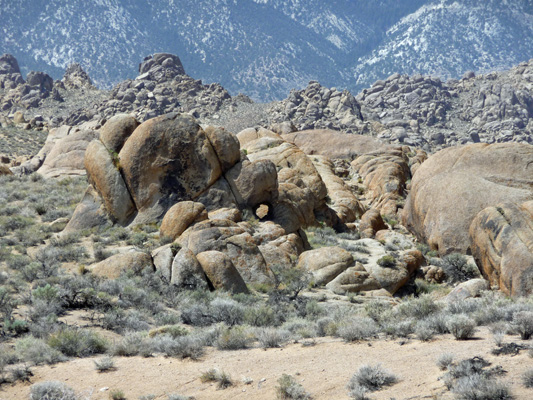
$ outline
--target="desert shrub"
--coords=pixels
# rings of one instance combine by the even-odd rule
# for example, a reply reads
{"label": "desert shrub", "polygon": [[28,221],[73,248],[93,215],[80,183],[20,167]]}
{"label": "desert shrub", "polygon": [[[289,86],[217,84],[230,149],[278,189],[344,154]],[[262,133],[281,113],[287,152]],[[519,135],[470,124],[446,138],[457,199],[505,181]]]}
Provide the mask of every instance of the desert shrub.
{"label": "desert shrub", "polygon": [[209,311],[208,305],[201,303],[190,303],[188,304],[184,304],[181,313],[181,318],[183,323],[194,326],[206,326],[211,325],[214,321],[213,317]]}
{"label": "desert shrub", "polygon": [[318,228],[314,228],[309,230],[311,234],[309,237],[309,242],[313,247],[334,246],[338,244],[337,234],[333,228],[329,227],[322,227]]}
{"label": "desert shrub", "polygon": [[468,298],[452,302],[447,305],[447,312],[451,314],[472,314],[476,312],[483,306],[480,300],[475,298]]}
{"label": "desert shrub", "polygon": [[454,359],[454,355],[450,353],[442,353],[438,358],[436,363],[440,370],[447,370],[452,364]]}
{"label": "desert shrub", "polygon": [[126,400],[125,394],[124,394],[123,390],[119,389],[112,389],[109,393],[109,398],[112,400]]}
{"label": "desert shrub", "polygon": [[382,368],[380,364],[374,366],[368,365],[364,365],[353,375],[348,384],[348,388],[350,392],[355,391],[361,392],[361,389],[372,392],[380,390],[385,386],[390,386],[396,383],[398,379],[394,374]]}
{"label": "desert shrub", "polygon": [[77,400],[77,397],[73,389],[66,385],[65,383],[57,381],[46,381],[32,385],[30,389],[30,400]]}
{"label": "desert shrub", "polygon": [[353,244],[353,247],[351,251],[357,252],[365,254],[370,254],[371,252],[367,247],[366,243],[362,242],[358,242]]}
{"label": "desert shrub", "polygon": [[284,400],[306,400],[311,399],[311,396],[305,391],[304,387],[295,380],[292,376],[287,374],[283,374],[278,380],[278,385],[276,388],[277,398]]}
{"label": "desert shrub", "polygon": [[424,295],[417,298],[410,298],[399,305],[396,310],[397,315],[406,318],[413,318],[417,320],[424,319],[440,310],[440,306],[434,300],[430,295]]}
{"label": "desert shrub", "polygon": [[153,338],[150,343],[151,347],[154,352],[161,353],[171,357],[188,358],[195,360],[202,356],[204,352],[203,344],[201,338],[193,335],[187,336],[173,337],[169,335],[161,335]]}
{"label": "desert shrub", "polygon": [[533,368],[529,368],[529,369],[525,371],[522,375],[522,379],[523,385],[527,388],[533,388]]}
{"label": "desert shrub", "polygon": [[166,325],[150,330],[148,334],[150,338],[151,337],[155,337],[159,335],[168,335],[175,338],[188,335],[189,331],[185,327],[178,325]]}
{"label": "desert shrub", "polygon": [[116,367],[115,362],[113,358],[109,356],[106,356],[102,358],[94,361],[95,367],[96,370],[101,373],[111,371],[116,369]]}
{"label": "desert shrub", "polygon": [[377,264],[385,268],[391,268],[395,266],[396,264],[396,259],[391,255],[386,255],[377,260]]}
{"label": "desert shrub", "polygon": [[274,326],[279,324],[279,321],[272,307],[264,304],[260,305],[254,305],[246,308],[244,314],[244,323],[253,326],[257,327],[261,327]]}
{"label": "desert shrub", "polygon": [[118,356],[130,357],[142,354],[146,355],[150,354],[152,348],[152,344],[148,341],[144,333],[136,332],[126,332],[119,342],[114,344],[114,345],[111,349],[111,354]]}
{"label": "desert shrub", "polygon": [[292,334],[296,338],[306,338],[315,337],[316,333],[314,324],[307,320],[302,318],[291,318],[284,323],[281,328],[286,330]]}
{"label": "desert shrub", "polygon": [[247,348],[250,343],[253,339],[253,337],[248,330],[248,329],[242,326],[236,326],[229,328],[230,327],[223,328],[220,334],[216,343],[218,349],[223,350],[234,350],[243,349]]}
{"label": "desert shrub", "polygon": [[304,269],[295,267],[288,268],[278,267],[280,268],[271,267],[272,271],[274,274],[276,282],[276,287],[283,290],[288,296],[292,300],[296,299],[300,292],[309,286],[312,280],[312,275]]}
{"label": "desert shrub", "polygon": [[9,320],[16,305],[16,303],[9,289],[5,286],[0,286],[0,316],[2,320]]}
{"label": "desert shrub", "polygon": [[477,400],[481,399],[492,400],[510,400],[514,398],[511,393],[508,385],[502,382],[489,379],[482,375],[474,374],[459,378],[455,383],[452,390],[455,394],[457,400]]}
{"label": "desert shrub", "polygon": [[427,341],[431,340],[434,336],[436,332],[433,326],[430,322],[426,321],[422,321],[416,325],[415,330],[414,332],[418,339],[422,341]]}
{"label": "desert shrub", "polygon": [[51,347],[60,351],[65,355],[71,357],[84,357],[96,354],[104,353],[108,347],[108,343],[104,338],[94,331],[71,328],[65,328],[56,333],[51,335],[48,340],[48,343]]}
{"label": "desert shrub", "polygon": [[479,276],[479,272],[476,266],[469,263],[467,258],[463,255],[459,253],[453,253],[446,256],[440,261],[439,265],[443,270],[447,278],[451,282],[463,282],[475,278]]}
{"label": "desert shrub", "polygon": [[389,311],[392,307],[390,303],[378,300],[373,300],[364,305],[364,309],[367,315],[373,320],[378,323],[382,320],[382,316]]}
{"label": "desert shrub", "polygon": [[340,323],[337,330],[337,335],[343,339],[348,342],[353,341],[365,340],[375,336],[378,332],[378,327],[375,322],[371,318],[363,317],[353,317]]}
{"label": "desert shrub", "polygon": [[245,309],[241,304],[231,299],[215,298],[217,299],[213,300],[209,306],[210,316],[211,314],[216,322],[224,322],[226,325],[231,326],[238,325],[242,323],[244,319]]}
{"label": "desert shrub", "polygon": [[520,312],[516,312],[513,317],[512,324],[514,330],[519,333],[522,340],[527,340],[531,338],[533,334],[533,311],[522,311]]}
{"label": "desert shrub", "polygon": [[335,335],[337,328],[337,324],[336,324],[334,319],[329,317],[325,317],[318,319],[315,324],[315,328],[317,335],[321,337],[326,336],[331,336]]}
{"label": "desert shrub", "polygon": [[167,400],[194,400],[194,398],[192,397],[182,395],[178,394],[169,394],[167,398]]}
{"label": "desert shrub", "polygon": [[275,348],[280,347],[288,340],[290,336],[290,332],[282,329],[273,328],[269,327],[265,327],[256,329],[255,334],[262,348]]}
{"label": "desert shrub", "polygon": [[105,329],[111,330],[119,333],[123,333],[127,331],[141,331],[150,329],[150,325],[147,321],[147,317],[137,310],[123,310],[119,308],[113,308],[105,313],[102,319],[102,324]]}
{"label": "desert shrub", "polygon": [[34,375],[29,366],[25,365],[21,365],[15,367],[11,369],[11,382],[16,383],[17,381],[26,382],[30,382],[30,378]]}
{"label": "desert shrub", "polygon": [[387,334],[393,337],[399,337],[406,338],[411,334],[415,332],[415,328],[417,324],[416,320],[412,318],[403,319],[399,318],[393,318],[383,324],[383,331]]}
{"label": "desert shrub", "polygon": [[454,336],[456,340],[466,340],[472,338],[476,330],[476,324],[471,318],[466,315],[462,314],[457,314],[449,317],[447,323],[447,327],[450,333]]}
{"label": "desert shrub", "polygon": [[96,262],[102,261],[108,258],[113,255],[113,252],[100,245],[95,245],[94,248],[94,258]]}
{"label": "desert shrub", "polygon": [[228,374],[223,371],[219,371],[215,369],[210,369],[202,374],[200,377],[200,380],[205,383],[206,382],[218,382],[217,387],[220,389],[224,389],[228,387],[233,386],[233,382],[231,378]]}
{"label": "desert shrub", "polygon": [[450,333],[458,340],[465,340],[469,339],[473,337],[476,330],[476,324],[469,316],[462,314],[456,314],[449,317],[446,325]]}
{"label": "desert shrub", "polygon": [[324,307],[319,304],[316,300],[310,300],[305,303],[305,314],[306,318],[313,320],[314,320],[325,313],[325,311]]}
{"label": "desert shrub", "polygon": [[437,313],[433,314],[428,317],[424,320],[427,324],[431,326],[435,333],[440,334],[444,334],[449,333],[448,322],[449,316],[442,312]]}
{"label": "desert shrub", "polygon": [[18,340],[15,344],[15,350],[17,355],[20,360],[37,365],[44,364],[53,364],[66,360],[65,356],[59,351],[48,345],[44,340],[36,338],[32,336],[28,336]]}

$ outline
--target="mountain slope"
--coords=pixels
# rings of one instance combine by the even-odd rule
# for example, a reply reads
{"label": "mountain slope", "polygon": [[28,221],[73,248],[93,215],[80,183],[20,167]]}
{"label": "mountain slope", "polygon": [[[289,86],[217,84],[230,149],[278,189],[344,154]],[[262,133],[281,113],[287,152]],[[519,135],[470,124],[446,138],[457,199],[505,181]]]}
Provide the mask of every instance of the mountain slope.
{"label": "mountain slope", "polygon": [[242,92],[257,100],[266,101],[286,97],[290,89],[305,87],[310,80],[318,80],[321,84],[355,91],[395,72],[435,74],[445,78],[459,76],[467,70],[483,71],[507,67],[533,57],[533,50],[529,40],[533,35],[532,5],[530,0],[465,0],[461,1],[439,0],[377,0],[334,0],[327,2],[315,0],[154,0],[147,2],[136,0],[96,0],[89,2],[74,2],[66,0],[0,0],[0,53],[12,53],[18,60],[24,74],[32,70],[42,70],[59,79],[68,63],[79,62],[99,87],[109,87],[122,80],[136,76],[136,67],[144,56],[158,52],[167,52],[179,55],[187,72],[196,78],[209,82],[219,82],[233,94]]}
{"label": "mountain slope", "polygon": [[526,0],[465,0],[461,1],[439,0],[422,7],[390,28],[383,43],[369,55],[359,59],[353,73],[358,88],[366,87],[376,80],[381,79],[393,73],[414,74],[418,73],[434,75],[445,79],[459,77],[467,71],[484,72],[508,68],[512,65],[533,57],[533,7],[531,2]]}

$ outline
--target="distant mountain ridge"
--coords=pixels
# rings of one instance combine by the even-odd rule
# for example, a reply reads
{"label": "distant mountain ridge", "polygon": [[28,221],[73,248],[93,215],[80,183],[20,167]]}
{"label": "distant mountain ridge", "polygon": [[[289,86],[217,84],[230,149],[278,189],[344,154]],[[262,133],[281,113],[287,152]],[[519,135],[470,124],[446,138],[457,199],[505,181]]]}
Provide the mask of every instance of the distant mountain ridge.
{"label": "distant mountain ridge", "polygon": [[[467,70],[482,71],[510,66],[533,57],[533,48],[527,41],[533,37],[532,7],[529,0],[482,1],[414,0],[401,1],[383,0],[371,2],[360,0],[338,0],[326,2],[315,0],[179,0],[156,0],[149,2],[118,0],[97,0],[90,2],[70,2],[66,0],[0,0],[0,53],[11,53],[18,59],[23,73],[33,70],[45,71],[56,78],[61,77],[66,66],[73,62],[79,62],[98,86],[107,87],[127,78],[135,77],[137,64],[145,55],[163,51],[179,55],[188,73],[207,82],[219,82],[233,94],[242,92],[257,100],[267,101],[285,97],[291,89],[304,87],[311,79],[324,85],[350,89],[353,93],[392,72],[433,74],[448,77],[458,76]],[[481,19],[486,20],[499,29],[481,29]],[[473,36],[477,40],[457,40],[467,35]],[[440,46],[429,39],[439,38]],[[465,55],[462,61],[457,55]]]}

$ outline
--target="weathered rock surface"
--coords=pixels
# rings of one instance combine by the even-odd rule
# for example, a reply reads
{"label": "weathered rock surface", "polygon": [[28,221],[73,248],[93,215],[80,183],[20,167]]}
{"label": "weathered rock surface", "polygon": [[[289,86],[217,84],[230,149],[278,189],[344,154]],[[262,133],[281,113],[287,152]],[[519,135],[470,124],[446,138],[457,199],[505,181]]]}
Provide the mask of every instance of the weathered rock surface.
{"label": "weathered rock surface", "polygon": [[308,155],[323,155],[333,159],[346,159],[351,161],[361,155],[382,150],[390,145],[373,137],[356,134],[348,134],[333,130],[321,129],[315,130],[306,130],[282,135],[283,138],[289,142],[293,143]]}
{"label": "weathered rock surface", "polygon": [[148,121],[140,125],[127,140],[119,154],[120,163],[123,175],[138,212],[137,221],[140,222],[153,220],[161,217],[171,205],[179,201],[188,200],[196,198],[217,180],[222,175],[221,167],[216,154],[204,132],[192,117],[185,115],[169,114]]}
{"label": "weathered rock surface", "polygon": [[194,289],[209,289],[209,284],[204,271],[193,252],[185,248],[181,248],[173,259],[171,274],[171,282],[172,284],[181,288]]}
{"label": "weathered rock surface", "polygon": [[209,280],[215,289],[219,289],[231,292],[232,293],[249,293],[245,283],[229,257],[224,253],[217,251],[206,251],[196,255],[197,259]]}
{"label": "weathered rock surface", "polygon": [[411,176],[408,156],[409,148],[397,147],[393,148],[387,148],[363,155],[354,160],[351,164],[354,171],[361,177],[366,188],[366,199],[372,207],[378,210],[384,215],[395,217],[398,210],[398,205],[405,196],[406,182]]}
{"label": "weathered rock surface", "polygon": [[354,221],[362,216],[364,212],[364,207],[358,200],[350,189],[345,184],[343,180],[335,174],[335,167],[332,161],[328,157],[322,156],[314,155],[310,157],[315,167],[326,187],[328,200],[328,207],[332,209],[336,214],[338,219],[341,224],[345,224]]}
{"label": "weathered rock surface", "polygon": [[109,119],[100,130],[100,140],[109,151],[118,153],[122,148],[126,140],[130,137],[134,130],[138,127],[139,123],[135,118],[128,114],[118,114]]}
{"label": "weathered rock surface", "polygon": [[347,269],[326,285],[326,287],[334,293],[343,295],[349,293],[356,293],[377,290],[382,288],[379,282],[368,272],[361,267],[351,267]]}
{"label": "weathered rock surface", "polygon": [[60,139],[55,143],[45,159],[43,164],[37,172],[46,177],[55,177],[69,175],[85,175],[84,157],[86,149],[91,141],[97,138],[97,132],[90,130],[82,130],[75,132],[71,132],[65,137]]}
{"label": "weathered rock surface", "polygon": [[264,259],[258,247],[258,243],[254,239],[252,235],[236,223],[228,220],[206,220],[198,223],[192,226],[183,233],[176,241],[183,247],[190,249],[195,255],[207,251],[218,251],[226,254],[246,283],[273,283],[273,276]]}
{"label": "weathered rock surface", "polygon": [[203,204],[191,201],[183,201],[178,203],[177,203],[168,210],[162,220],[160,230],[160,237],[173,241],[177,238],[191,225],[197,222],[200,222],[208,219],[208,214]]}
{"label": "weathered rock surface", "polygon": [[146,268],[154,269],[151,256],[143,252],[133,251],[131,252],[116,254],[98,263],[88,266],[88,269],[95,275],[108,278],[109,279],[114,279],[119,278],[120,274],[128,270],[134,271],[135,273],[139,273]]}
{"label": "weathered rock surface", "polygon": [[508,295],[515,296],[527,296],[533,293],[533,201],[527,201],[520,204],[508,202],[486,208],[477,214],[470,226],[470,236],[472,253],[484,277],[490,282],[491,286],[498,288]]}
{"label": "weathered rock surface", "polygon": [[348,268],[354,266],[354,260],[352,255],[347,251],[339,247],[336,246],[332,247],[324,247],[303,252],[300,256],[298,262],[298,267],[306,270],[312,273],[314,282],[318,286],[325,285],[334,279]]}
{"label": "weathered rock surface", "polygon": [[71,89],[77,89],[86,88],[95,89],[89,76],[78,63],[74,63],[69,65],[66,69],[62,82],[65,87]]}
{"label": "weathered rock surface", "polygon": [[373,238],[379,230],[387,229],[387,226],[383,220],[380,213],[377,209],[370,209],[365,212],[361,218],[359,228],[362,238]]}
{"label": "weathered rock surface", "polygon": [[531,173],[533,162],[533,147],[525,144],[506,143],[504,144],[474,144],[461,147],[445,149],[432,156],[420,166],[412,180],[411,187],[402,216],[403,224],[422,241],[428,243],[432,249],[438,250],[441,255],[456,252],[466,253],[470,251],[469,228],[476,215],[485,208],[505,202],[521,204],[531,198],[533,179]]}
{"label": "weathered rock surface", "polygon": [[87,172],[89,182],[94,187],[101,197],[105,205],[105,207],[112,219],[122,225],[126,225],[130,221],[136,210],[135,206],[121,174],[114,161],[108,149],[99,140],[93,140],[87,147],[84,159],[84,165]]}

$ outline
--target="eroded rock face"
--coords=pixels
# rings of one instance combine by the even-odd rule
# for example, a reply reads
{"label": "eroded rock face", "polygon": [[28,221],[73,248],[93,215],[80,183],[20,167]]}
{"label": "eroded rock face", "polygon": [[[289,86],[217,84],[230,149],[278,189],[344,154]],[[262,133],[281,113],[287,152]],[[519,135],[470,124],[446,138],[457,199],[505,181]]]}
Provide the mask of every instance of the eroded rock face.
{"label": "eroded rock face", "polygon": [[405,196],[405,191],[406,181],[411,177],[407,154],[410,148],[394,147],[390,147],[384,149],[362,155],[351,163],[353,170],[360,175],[367,190],[367,199],[372,207],[380,211],[384,215],[395,217],[398,209],[398,201]]}
{"label": "eroded rock face", "polygon": [[54,177],[70,175],[86,175],[84,160],[85,152],[90,142],[98,137],[97,131],[87,130],[80,130],[76,132],[70,132],[65,136],[57,140],[47,155],[42,165],[37,172],[46,177]]}
{"label": "eroded rock face", "polygon": [[94,88],[92,81],[89,76],[78,63],[74,63],[69,65],[66,69],[62,82],[66,88],[72,89],[89,88]]}
{"label": "eroded rock face", "polygon": [[302,253],[299,258],[298,267],[307,270],[313,274],[314,281],[317,286],[324,285],[328,283],[334,279],[348,268],[354,266],[354,260],[352,255],[347,251],[339,247],[335,246],[333,247],[325,247],[307,251]]}
{"label": "eroded rock face", "polygon": [[139,126],[127,140],[119,154],[120,164],[125,181],[139,213],[137,217],[138,222],[148,221],[160,218],[168,208],[177,202],[196,198],[217,180],[221,176],[222,170],[216,154],[204,132],[191,116],[186,115],[168,114],[145,122]]}
{"label": "eroded rock face", "polygon": [[482,144],[475,144],[443,150],[432,156],[419,167],[413,178],[410,192],[407,198],[402,218],[404,225],[422,241],[427,243],[442,255],[454,252],[466,253],[470,251],[469,227],[478,213],[488,207],[497,205],[503,202],[521,204],[531,198],[533,183],[533,147],[527,144],[505,143],[492,145]]}
{"label": "eroded rock face", "polygon": [[99,140],[93,140],[88,146],[85,153],[84,162],[89,181],[99,194],[104,201],[105,207],[112,219],[123,225],[127,224],[136,211],[135,206],[121,174],[110,153],[106,147]]}
{"label": "eroded rock face", "polygon": [[134,130],[138,127],[139,123],[135,118],[128,114],[118,114],[109,119],[100,130],[100,140],[109,151],[118,153],[122,148],[126,140],[130,137]]}
{"label": "eroded rock face", "polygon": [[139,273],[146,268],[154,269],[151,256],[143,252],[133,251],[131,252],[116,254],[98,263],[89,266],[88,269],[95,275],[105,277],[109,279],[115,279],[119,277],[121,273],[127,270],[131,270],[137,273]]}
{"label": "eroded rock face", "polygon": [[504,203],[486,208],[477,214],[470,226],[470,236],[472,253],[484,277],[490,282],[491,286],[498,288],[508,295],[515,296],[527,296],[533,293],[533,201],[528,201],[520,204]]}
{"label": "eroded rock face", "polygon": [[249,293],[245,283],[229,257],[224,253],[217,251],[207,251],[198,254],[196,256],[203,270],[215,289],[219,289],[231,292],[232,293]]}
{"label": "eroded rock face", "polygon": [[188,227],[194,223],[209,219],[204,204],[191,201],[184,201],[177,203],[168,210],[163,218],[160,229],[160,237],[173,241],[181,235]]}

